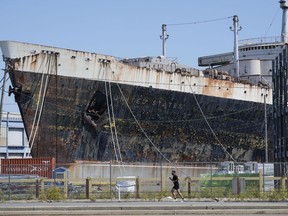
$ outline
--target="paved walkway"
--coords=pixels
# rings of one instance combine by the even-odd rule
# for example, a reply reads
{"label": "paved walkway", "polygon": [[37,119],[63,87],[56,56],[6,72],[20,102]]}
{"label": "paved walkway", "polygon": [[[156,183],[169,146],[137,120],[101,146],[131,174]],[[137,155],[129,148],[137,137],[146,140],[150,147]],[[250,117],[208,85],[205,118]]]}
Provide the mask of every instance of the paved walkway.
{"label": "paved walkway", "polygon": [[0,215],[19,215],[23,216],[28,215],[39,215],[43,216],[48,215],[114,215],[150,215],[148,216],[157,215],[207,215],[252,215],[256,214],[265,215],[288,215],[288,201],[278,202],[253,202],[249,201],[241,202],[231,202],[201,201],[188,201],[184,202],[162,201],[155,202],[145,201],[137,201],[133,200],[125,201],[102,201],[79,200],[75,201],[71,200],[70,201],[60,202],[15,202],[17,201],[0,203]]}

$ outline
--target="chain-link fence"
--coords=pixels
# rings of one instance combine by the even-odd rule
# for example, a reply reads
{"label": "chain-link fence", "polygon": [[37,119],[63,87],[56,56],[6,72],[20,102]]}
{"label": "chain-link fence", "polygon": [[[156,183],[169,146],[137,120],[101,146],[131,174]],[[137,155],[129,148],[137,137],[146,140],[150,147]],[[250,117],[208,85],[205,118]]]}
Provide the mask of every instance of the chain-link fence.
{"label": "chain-link fence", "polygon": [[[277,199],[283,199],[287,197],[287,176],[274,177],[274,168],[277,164],[270,163],[262,164],[254,162],[238,163],[226,161],[221,163],[180,163],[176,164],[148,163],[119,164],[111,163],[81,162],[70,164],[37,165],[25,164],[1,164],[0,187],[1,190],[0,195],[0,199],[89,199],[93,200],[102,199],[127,199],[132,198],[148,200],[158,200],[171,197],[171,189],[174,185],[169,178],[173,169],[179,177],[180,189],[186,198],[230,198],[241,198],[252,199],[256,198]],[[43,170],[49,171],[44,174]],[[277,197],[280,193],[282,197]]]}

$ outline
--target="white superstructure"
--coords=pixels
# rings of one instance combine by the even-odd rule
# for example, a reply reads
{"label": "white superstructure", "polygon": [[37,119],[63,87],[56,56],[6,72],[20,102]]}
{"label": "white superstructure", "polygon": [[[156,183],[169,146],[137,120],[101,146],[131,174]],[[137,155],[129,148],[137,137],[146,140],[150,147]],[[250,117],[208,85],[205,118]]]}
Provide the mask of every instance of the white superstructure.
{"label": "white superstructure", "polygon": [[[68,77],[80,78],[94,80],[153,88],[174,91],[197,94],[200,95],[260,103],[264,103],[263,88],[260,86],[236,82],[224,76],[217,71],[202,71],[184,66],[160,57],[147,57],[132,59],[127,59],[120,61],[112,56],[53,47],[12,41],[0,41],[0,45],[4,58],[19,58],[14,70],[21,71],[28,71],[32,73],[41,73],[53,75],[57,70],[57,75]],[[47,62],[51,62],[51,55],[56,56],[53,61],[57,61],[57,64],[53,64],[53,67],[57,67],[54,72],[46,71],[43,67]],[[272,105],[272,91],[267,91],[267,97],[266,102]]]}
{"label": "white superstructure", "polygon": [[286,24],[287,22],[287,10],[288,8],[286,0],[280,0],[280,6],[283,11],[282,24],[282,29],[281,36],[275,37],[261,38],[257,38],[247,39],[239,41],[238,54],[236,51],[232,52],[200,57],[198,59],[198,65],[201,66],[212,68],[222,71],[227,71],[230,76],[237,77],[235,65],[234,56],[239,56],[239,77],[240,81],[249,83],[258,84],[267,84],[272,87],[272,62],[278,55],[281,51],[288,40],[288,28]]}

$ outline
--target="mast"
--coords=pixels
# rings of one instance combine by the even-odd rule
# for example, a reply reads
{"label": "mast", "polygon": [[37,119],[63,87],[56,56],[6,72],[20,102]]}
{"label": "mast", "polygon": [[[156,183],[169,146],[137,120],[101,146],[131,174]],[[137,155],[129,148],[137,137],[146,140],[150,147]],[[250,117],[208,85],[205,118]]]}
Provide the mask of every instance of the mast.
{"label": "mast", "polygon": [[162,36],[161,34],[160,38],[162,41],[162,54],[165,58],[166,56],[166,41],[169,37],[169,35],[167,33],[166,28],[166,24],[162,24]]}
{"label": "mast", "polygon": [[234,32],[234,71],[238,81],[240,80],[239,67],[239,59],[238,42],[238,33],[242,28],[241,26],[238,30],[238,24],[239,20],[237,15],[234,15],[233,18],[233,27],[235,28],[230,27],[230,30]]}
{"label": "mast", "polygon": [[287,24],[288,12],[287,14],[288,6],[286,0],[281,0],[279,1],[281,9],[283,10],[282,17],[282,28],[281,37],[281,41],[287,43],[288,41],[288,28]]}

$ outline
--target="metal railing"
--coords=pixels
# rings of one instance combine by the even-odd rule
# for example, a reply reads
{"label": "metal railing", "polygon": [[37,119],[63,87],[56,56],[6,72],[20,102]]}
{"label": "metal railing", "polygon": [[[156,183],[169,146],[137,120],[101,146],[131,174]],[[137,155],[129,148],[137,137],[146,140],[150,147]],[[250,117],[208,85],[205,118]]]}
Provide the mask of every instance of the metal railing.
{"label": "metal railing", "polygon": [[281,39],[282,40],[280,36],[273,36],[271,37],[265,37],[253,38],[241,40],[239,40],[239,46],[249,45],[258,44],[266,44],[281,43]]}
{"label": "metal railing", "polygon": [[[127,198],[139,199],[160,200],[161,198],[171,196],[171,189],[173,185],[169,178],[171,171],[175,169],[180,179],[180,189],[186,198],[201,198],[226,197],[228,198],[246,195],[255,198],[260,198],[265,194],[282,191],[286,192],[288,197],[287,186],[287,176],[275,177],[271,171],[267,172],[264,168],[264,164],[257,164],[258,169],[250,173],[242,169],[235,169],[233,173],[226,169],[224,173],[220,163],[201,163],[179,164],[172,166],[161,164],[128,164],[120,165],[111,163],[96,164],[78,164],[56,165],[56,167],[67,167],[63,174],[47,177],[31,175],[20,175],[10,174],[1,175],[0,182],[0,199],[48,199],[47,194],[51,188],[57,188],[63,199],[121,199],[129,199]],[[122,173],[116,170],[122,169]],[[235,167],[239,166],[238,163]]]}

